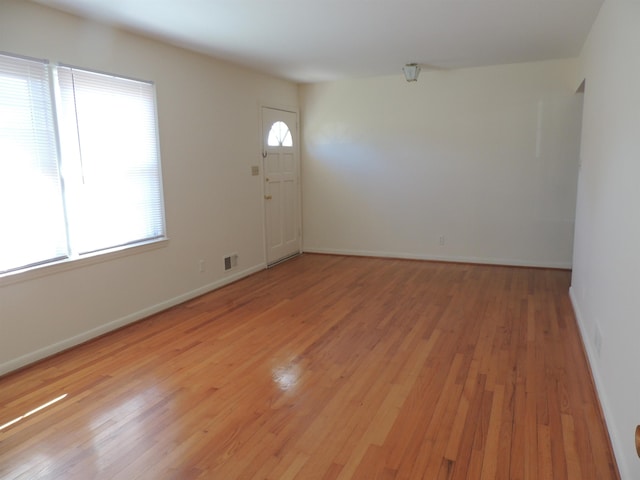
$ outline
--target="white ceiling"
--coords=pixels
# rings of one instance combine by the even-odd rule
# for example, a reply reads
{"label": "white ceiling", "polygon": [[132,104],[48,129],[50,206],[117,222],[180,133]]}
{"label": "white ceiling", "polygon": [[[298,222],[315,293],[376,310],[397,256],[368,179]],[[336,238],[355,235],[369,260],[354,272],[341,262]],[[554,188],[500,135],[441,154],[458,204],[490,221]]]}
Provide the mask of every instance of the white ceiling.
{"label": "white ceiling", "polygon": [[40,3],[164,40],[168,42],[298,82],[314,82],[354,77],[400,74],[404,63],[415,62],[443,68],[452,68],[534,61],[577,56],[604,0],[35,0]]}

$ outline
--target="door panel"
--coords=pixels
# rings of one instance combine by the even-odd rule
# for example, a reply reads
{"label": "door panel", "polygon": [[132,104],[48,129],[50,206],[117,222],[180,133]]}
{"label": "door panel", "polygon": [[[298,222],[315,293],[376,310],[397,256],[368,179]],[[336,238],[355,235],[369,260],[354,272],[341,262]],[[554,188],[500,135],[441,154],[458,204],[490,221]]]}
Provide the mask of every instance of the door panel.
{"label": "door panel", "polygon": [[263,168],[265,184],[264,206],[265,212],[267,263],[272,264],[300,252],[299,203],[299,165],[297,145],[297,113],[263,107],[262,111],[263,123]]}

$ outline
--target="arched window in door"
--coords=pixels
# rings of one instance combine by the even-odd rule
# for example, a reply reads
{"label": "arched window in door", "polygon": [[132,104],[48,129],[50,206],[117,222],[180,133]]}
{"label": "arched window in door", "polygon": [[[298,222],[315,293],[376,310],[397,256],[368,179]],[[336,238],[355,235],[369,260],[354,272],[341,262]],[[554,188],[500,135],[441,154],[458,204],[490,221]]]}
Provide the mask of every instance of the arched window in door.
{"label": "arched window in door", "polygon": [[267,146],[280,147],[292,147],[293,145],[292,137],[291,133],[287,124],[281,121],[276,121],[271,127],[268,135],[267,142]]}

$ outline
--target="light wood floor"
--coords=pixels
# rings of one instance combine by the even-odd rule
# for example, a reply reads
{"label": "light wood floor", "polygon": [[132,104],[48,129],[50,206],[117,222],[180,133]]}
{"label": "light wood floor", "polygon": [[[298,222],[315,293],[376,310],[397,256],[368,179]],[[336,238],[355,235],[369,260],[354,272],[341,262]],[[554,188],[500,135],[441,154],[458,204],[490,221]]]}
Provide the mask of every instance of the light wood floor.
{"label": "light wood floor", "polygon": [[567,294],[570,276],[568,271],[464,265],[397,260],[304,255],[6,377],[0,379],[0,426],[66,393],[62,399],[0,431],[0,478],[111,479],[400,479],[614,479],[618,476]]}

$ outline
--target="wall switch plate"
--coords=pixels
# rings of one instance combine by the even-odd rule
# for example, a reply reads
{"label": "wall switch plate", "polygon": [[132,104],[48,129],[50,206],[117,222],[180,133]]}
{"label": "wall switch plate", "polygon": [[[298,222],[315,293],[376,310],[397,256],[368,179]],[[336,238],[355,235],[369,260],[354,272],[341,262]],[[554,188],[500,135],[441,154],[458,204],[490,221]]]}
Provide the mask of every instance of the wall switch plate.
{"label": "wall switch plate", "polygon": [[251,172],[252,176],[258,176],[260,172],[259,167],[260,166],[253,165],[255,166],[251,166]]}

